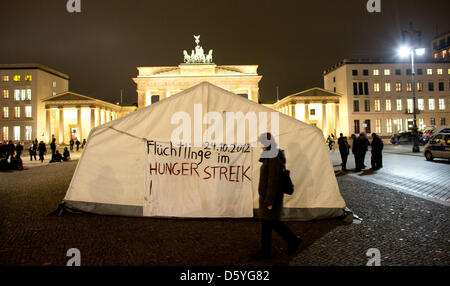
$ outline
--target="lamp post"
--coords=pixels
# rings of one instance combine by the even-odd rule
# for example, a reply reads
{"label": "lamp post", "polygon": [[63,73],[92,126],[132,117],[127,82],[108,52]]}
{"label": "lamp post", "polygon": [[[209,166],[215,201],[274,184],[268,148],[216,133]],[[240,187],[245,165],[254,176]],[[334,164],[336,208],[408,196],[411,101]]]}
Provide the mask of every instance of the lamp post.
{"label": "lamp post", "polygon": [[[403,41],[407,42],[405,37],[409,36],[409,45],[402,46],[399,50],[399,55],[402,57],[410,56],[411,60],[412,92],[413,98],[413,128],[412,132],[413,140],[413,145],[412,152],[418,153],[420,151],[418,139],[417,114],[416,101],[416,94],[415,71],[415,55],[421,56],[425,54],[425,49],[420,47],[421,32],[413,29],[412,24],[410,24],[410,29],[402,32]],[[418,35],[416,41],[412,40],[414,34]]]}

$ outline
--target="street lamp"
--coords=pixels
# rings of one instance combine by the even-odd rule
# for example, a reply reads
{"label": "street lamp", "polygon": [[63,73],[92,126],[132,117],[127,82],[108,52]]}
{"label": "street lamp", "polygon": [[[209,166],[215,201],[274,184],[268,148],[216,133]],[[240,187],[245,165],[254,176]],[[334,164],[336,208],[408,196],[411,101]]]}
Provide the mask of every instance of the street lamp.
{"label": "street lamp", "polygon": [[[402,31],[403,40],[405,41],[405,36],[409,34],[410,41],[411,45],[405,45],[400,47],[397,54],[401,57],[411,57],[411,67],[412,83],[413,105],[413,130],[412,134],[413,138],[413,147],[412,152],[418,153],[420,151],[418,139],[417,114],[416,103],[416,99],[415,68],[415,55],[420,56],[425,55],[425,49],[420,47],[419,46],[421,34],[420,32],[413,29],[412,24],[409,31]],[[416,34],[418,38],[417,44],[412,44],[417,41],[411,41],[414,34]]]}

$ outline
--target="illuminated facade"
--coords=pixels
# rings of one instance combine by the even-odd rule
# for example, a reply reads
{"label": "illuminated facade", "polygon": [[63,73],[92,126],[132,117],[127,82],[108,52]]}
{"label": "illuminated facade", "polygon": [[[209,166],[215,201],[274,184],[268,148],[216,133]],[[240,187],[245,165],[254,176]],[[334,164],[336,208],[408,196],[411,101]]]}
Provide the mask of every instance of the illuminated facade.
{"label": "illuminated facade", "polygon": [[48,134],[46,134],[46,124],[45,107],[42,99],[49,97],[68,90],[69,86],[69,76],[42,65],[34,64],[0,64],[0,141],[12,140],[16,142],[21,141],[30,141],[36,138],[39,140],[48,140]]}
{"label": "illuminated facade", "polygon": [[80,140],[87,139],[91,129],[132,112],[136,110],[135,106],[128,106],[124,107],[96,99],[83,95],[71,92],[63,92],[63,93],[44,99],[46,119],[46,134],[54,136],[59,144],[68,144],[71,138]]}
{"label": "illuminated facade", "polygon": [[336,134],[339,126],[339,104],[341,96],[342,95],[319,88],[314,88],[290,95],[275,103],[267,106],[272,108],[282,113],[309,124],[314,125],[321,129],[325,135]]}
{"label": "illuminated facade", "polygon": [[205,55],[202,48],[199,44],[199,40],[200,36],[195,36],[197,45],[191,54],[184,51],[184,63],[177,66],[159,67],[138,67],[138,76],[132,80],[137,84],[138,102],[138,107],[141,108],[166,98],[202,82],[206,81],[223,88],[229,91],[245,97],[255,102],[258,102],[259,96],[259,83],[262,77],[257,73],[258,65],[236,65],[218,66],[212,62],[212,49]]}
{"label": "illuminated facade", "polygon": [[450,58],[450,31],[448,32],[440,35],[434,38],[432,42],[431,49],[433,57],[433,59],[438,60],[449,60]]}

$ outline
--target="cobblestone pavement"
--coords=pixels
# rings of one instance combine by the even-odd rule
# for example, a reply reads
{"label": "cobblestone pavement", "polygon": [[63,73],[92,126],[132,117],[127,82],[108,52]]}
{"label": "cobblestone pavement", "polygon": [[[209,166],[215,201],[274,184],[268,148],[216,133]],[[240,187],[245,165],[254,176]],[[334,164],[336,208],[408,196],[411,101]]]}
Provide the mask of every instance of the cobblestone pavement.
{"label": "cobblestone pavement", "polygon": [[[348,175],[399,191],[404,192],[450,206],[450,161],[445,159],[436,159],[431,162],[426,161],[424,157],[421,153],[412,153],[410,146],[393,146],[387,145],[383,157],[383,169],[376,171],[369,170],[371,153],[367,151],[365,162],[368,169],[362,172],[356,173],[351,171],[347,173],[338,173],[338,176],[344,175]],[[341,159],[338,149],[330,153],[336,171],[341,169]],[[355,167],[353,154],[350,154],[348,162],[347,169],[354,169]]]}
{"label": "cobblestone pavement", "polygon": [[66,253],[69,248],[80,248],[82,265],[226,265],[230,266],[245,265],[366,265],[366,250],[375,247],[380,249],[382,256],[382,265],[449,265],[449,207],[399,192],[349,176],[338,177],[341,190],[349,208],[362,218],[362,223],[349,224],[337,219],[311,222],[289,222],[289,227],[303,238],[304,242],[295,258],[280,254],[286,245],[274,234],[274,250],[276,257],[269,261],[253,261],[247,255],[256,250],[259,244],[259,224],[252,219],[236,220],[171,220],[71,214],[57,217],[46,217],[63,198],[69,184],[77,161],[33,168],[20,172],[0,173],[0,265],[46,265],[63,266],[67,260]]}

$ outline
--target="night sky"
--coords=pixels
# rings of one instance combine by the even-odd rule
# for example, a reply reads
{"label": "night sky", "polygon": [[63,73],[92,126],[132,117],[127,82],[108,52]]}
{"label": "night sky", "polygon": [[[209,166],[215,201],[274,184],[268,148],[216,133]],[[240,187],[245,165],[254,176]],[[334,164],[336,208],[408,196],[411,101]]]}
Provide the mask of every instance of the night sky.
{"label": "night sky", "polygon": [[124,89],[124,102],[137,102],[136,86],[132,80],[137,74],[136,66],[168,66],[180,64],[183,60],[182,50],[193,50],[194,44],[193,34],[201,34],[201,44],[205,50],[214,49],[214,62],[219,65],[234,65],[257,64],[263,78],[260,84],[262,101],[270,101],[276,97],[276,86],[280,85],[280,97],[316,86],[323,87],[322,71],[345,58],[366,57],[392,57],[395,49],[400,43],[402,30],[412,21],[416,29],[423,30],[423,44],[429,49],[431,39],[437,34],[450,30],[450,0],[382,0],[382,13],[369,14],[366,9],[366,0],[313,0],[309,1],[257,0],[178,0],[82,0],[82,12],[71,14],[66,11],[66,0],[0,0],[0,63],[39,63],[70,75],[70,90],[112,102],[117,102],[120,97],[120,89]]}

